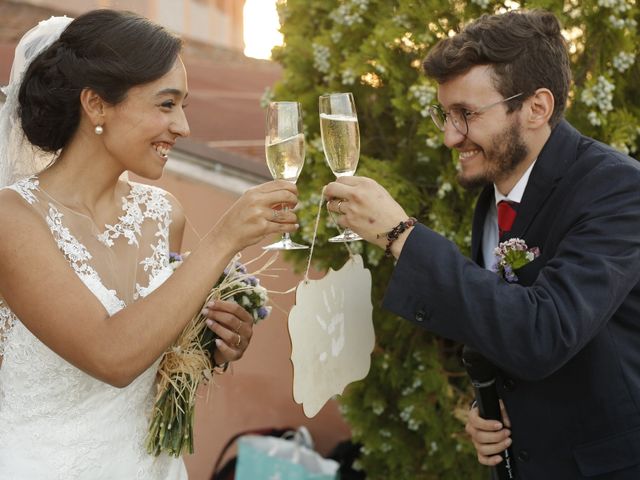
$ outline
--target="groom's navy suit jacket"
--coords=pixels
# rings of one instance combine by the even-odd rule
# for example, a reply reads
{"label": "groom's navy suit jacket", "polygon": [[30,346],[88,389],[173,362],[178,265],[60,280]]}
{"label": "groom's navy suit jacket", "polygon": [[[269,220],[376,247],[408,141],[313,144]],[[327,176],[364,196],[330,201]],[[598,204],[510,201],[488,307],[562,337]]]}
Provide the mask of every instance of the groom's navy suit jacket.
{"label": "groom's navy suit jacket", "polygon": [[464,257],[453,243],[420,224],[408,236],[385,296],[384,307],[441,336],[463,342],[484,355],[499,368],[497,383],[512,423],[513,448],[520,480],[566,480],[577,479],[640,480],[640,169],[637,161],[580,134],[564,120],[555,128],[532,169],[510,236],[524,239],[529,247],[539,247],[541,255],[517,272],[519,283],[508,283],[492,272],[481,267],[483,224],[488,207],[494,202],[493,187],[485,189],[478,198],[473,225],[472,261]]}

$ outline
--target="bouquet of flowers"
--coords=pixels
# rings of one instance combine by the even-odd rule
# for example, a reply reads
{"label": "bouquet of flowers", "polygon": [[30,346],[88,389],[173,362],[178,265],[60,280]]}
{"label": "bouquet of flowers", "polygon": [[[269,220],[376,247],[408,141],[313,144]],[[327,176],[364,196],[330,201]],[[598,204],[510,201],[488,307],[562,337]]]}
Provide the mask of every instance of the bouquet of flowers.
{"label": "bouquet of flowers", "polygon": [[[163,451],[178,458],[183,453],[193,453],[193,426],[196,391],[201,381],[207,381],[212,378],[215,366],[213,359],[216,335],[206,326],[206,317],[198,312],[185,328],[173,346],[163,354],[158,371],[160,377],[154,407],[152,413],[146,440],[147,453],[157,456]],[[214,300],[233,300],[252,314],[255,323],[267,317],[270,312],[270,307],[266,306],[268,299],[267,290],[261,286],[256,276],[248,273],[244,265],[238,262],[236,257],[229,265],[211,291],[204,304]],[[170,253],[170,265],[174,270],[181,265],[183,258],[180,254]]]}
{"label": "bouquet of flowers", "polygon": [[519,280],[514,271],[524,266],[532,261],[540,255],[540,251],[538,247],[528,248],[524,240],[517,238],[513,238],[499,244],[494,251],[496,258],[496,263],[493,265],[492,270],[502,276],[507,282],[513,283]]}

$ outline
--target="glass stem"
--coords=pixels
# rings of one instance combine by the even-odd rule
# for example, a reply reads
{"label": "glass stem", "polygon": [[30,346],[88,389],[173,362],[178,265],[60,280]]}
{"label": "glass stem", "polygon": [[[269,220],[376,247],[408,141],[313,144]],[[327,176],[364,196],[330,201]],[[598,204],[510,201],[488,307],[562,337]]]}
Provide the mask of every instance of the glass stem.
{"label": "glass stem", "polygon": [[[292,241],[290,239],[290,233],[288,232],[284,232],[282,236],[283,241],[288,243],[288,242]],[[288,205],[283,203],[282,206],[282,212],[286,214],[287,213],[289,209]]]}

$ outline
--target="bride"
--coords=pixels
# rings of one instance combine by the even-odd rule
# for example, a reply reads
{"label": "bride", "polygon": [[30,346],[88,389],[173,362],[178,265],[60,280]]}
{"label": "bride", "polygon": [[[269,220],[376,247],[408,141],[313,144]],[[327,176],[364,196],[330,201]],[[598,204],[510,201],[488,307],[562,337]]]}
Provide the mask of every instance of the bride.
{"label": "bride", "polygon": [[[181,41],[159,26],[135,14],[100,9],[72,19],[52,17],[27,33],[18,46],[4,105],[0,111],[0,188],[0,268],[0,479],[185,479],[187,474],[181,459],[146,454],[144,444],[159,359],[202,305],[208,292],[235,253],[271,234],[296,230],[296,214],[276,211],[271,207],[283,203],[295,206],[298,194],[291,182],[273,181],[248,190],[222,217],[175,273],[168,267],[169,251],[179,251],[185,220],[180,206],[170,194],[157,188],[123,180],[121,176],[126,170],[149,179],[159,178],[175,140],[190,133],[183,109],[188,90],[184,66],[179,56]],[[208,311],[217,335],[216,364],[240,359],[252,335],[252,316],[233,303],[218,302]]]}

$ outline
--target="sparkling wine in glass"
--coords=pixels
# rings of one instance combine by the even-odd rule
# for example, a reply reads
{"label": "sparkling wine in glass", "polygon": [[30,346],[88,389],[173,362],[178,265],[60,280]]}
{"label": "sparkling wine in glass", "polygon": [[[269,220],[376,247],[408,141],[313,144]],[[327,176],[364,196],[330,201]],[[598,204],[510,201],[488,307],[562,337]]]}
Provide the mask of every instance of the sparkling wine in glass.
{"label": "sparkling wine in glass", "polygon": [[[322,143],[326,161],[336,177],[351,176],[355,173],[359,159],[360,145],[360,139],[358,121],[353,97],[351,93],[336,93],[319,96],[319,106]],[[362,240],[361,236],[347,228],[340,235],[330,238],[329,242],[338,242]]]}
{"label": "sparkling wine in glass", "polygon": [[[301,105],[297,102],[271,102],[267,108],[265,149],[267,165],[271,174],[274,179],[281,179],[296,183],[304,163],[305,153],[305,141],[302,126],[302,114]],[[310,247],[292,241],[287,231],[279,241],[264,247],[265,250],[285,250],[306,249]],[[281,209],[285,212],[289,209],[284,204]]]}

